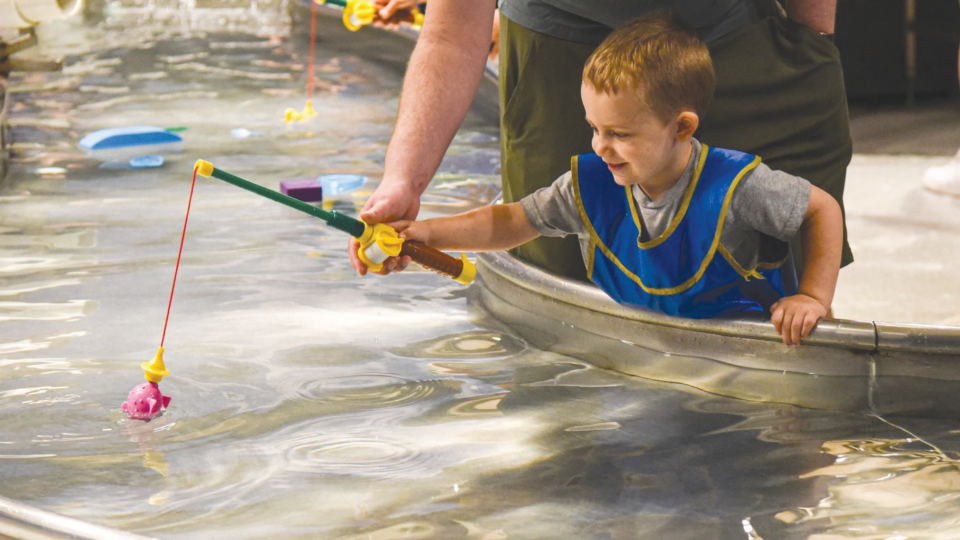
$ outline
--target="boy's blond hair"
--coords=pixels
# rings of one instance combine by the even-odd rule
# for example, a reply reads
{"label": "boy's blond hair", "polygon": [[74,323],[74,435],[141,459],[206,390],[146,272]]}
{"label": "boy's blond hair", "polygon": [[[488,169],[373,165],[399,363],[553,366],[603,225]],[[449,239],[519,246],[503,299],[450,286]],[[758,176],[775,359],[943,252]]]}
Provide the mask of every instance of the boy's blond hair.
{"label": "boy's blond hair", "polygon": [[715,75],[708,50],[688,25],[677,17],[667,12],[658,12],[634,19],[613,32],[592,54],[587,61],[583,73],[583,81],[590,84],[599,92],[614,94],[624,91],[637,91],[651,111],[665,124],[684,110],[690,110],[702,118],[711,100],[715,86]]}

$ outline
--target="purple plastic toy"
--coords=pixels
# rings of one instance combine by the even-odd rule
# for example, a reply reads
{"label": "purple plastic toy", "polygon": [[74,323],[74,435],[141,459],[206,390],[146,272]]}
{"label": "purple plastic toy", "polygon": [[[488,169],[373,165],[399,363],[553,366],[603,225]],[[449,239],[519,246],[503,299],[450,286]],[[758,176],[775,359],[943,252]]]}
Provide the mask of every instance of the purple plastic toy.
{"label": "purple plastic toy", "polygon": [[322,193],[322,188],[319,182],[315,179],[299,179],[297,180],[291,180],[281,181],[280,186],[281,193],[289,196],[304,202],[319,202],[323,200]]}
{"label": "purple plastic toy", "polygon": [[121,406],[121,410],[127,413],[131,419],[146,420],[150,420],[161,414],[163,409],[167,408],[170,402],[171,397],[162,395],[157,384],[149,381],[138,386],[131,390],[126,401]]}

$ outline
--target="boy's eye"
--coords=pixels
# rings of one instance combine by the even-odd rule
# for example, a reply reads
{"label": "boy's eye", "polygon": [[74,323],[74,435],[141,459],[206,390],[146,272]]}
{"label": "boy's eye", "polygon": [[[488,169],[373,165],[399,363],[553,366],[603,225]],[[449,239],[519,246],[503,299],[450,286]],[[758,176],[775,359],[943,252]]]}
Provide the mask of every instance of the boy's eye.
{"label": "boy's eye", "polygon": [[628,133],[614,132],[613,133],[612,131],[611,135],[616,138],[619,139],[624,139],[630,136]]}

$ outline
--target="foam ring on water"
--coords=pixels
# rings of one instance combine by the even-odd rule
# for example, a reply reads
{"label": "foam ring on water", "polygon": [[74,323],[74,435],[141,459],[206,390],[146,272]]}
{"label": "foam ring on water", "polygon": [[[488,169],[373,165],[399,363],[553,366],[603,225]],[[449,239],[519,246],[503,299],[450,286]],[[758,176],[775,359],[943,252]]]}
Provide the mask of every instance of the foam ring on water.
{"label": "foam ring on water", "polygon": [[298,393],[301,397],[332,402],[360,404],[367,403],[379,407],[398,406],[426,401],[430,399],[454,394],[459,391],[459,383],[455,381],[434,380],[420,381],[413,381],[392,375],[367,373],[349,376],[318,379],[305,384]]}
{"label": "foam ring on water", "polygon": [[287,464],[287,470],[305,473],[333,475],[365,475],[374,476],[380,479],[394,477],[418,477],[431,469],[428,455],[384,439],[359,436],[352,437],[324,438],[311,433],[281,443]]}
{"label": "foam ring on water", "polygon": [[496,332],[478,331],[443,337],[406,346],[393,352],[402,356],[415,357],[471,359],[490,358],[505,356],[517,353],[525,348],[524,344],[515,338]]}

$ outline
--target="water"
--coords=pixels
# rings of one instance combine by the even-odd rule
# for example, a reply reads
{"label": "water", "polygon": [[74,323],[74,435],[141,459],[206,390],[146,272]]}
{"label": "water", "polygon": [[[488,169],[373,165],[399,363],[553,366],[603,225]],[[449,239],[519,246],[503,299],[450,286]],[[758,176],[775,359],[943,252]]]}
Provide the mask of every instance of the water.
{"label": "water", "polygon": [[[875,417],[738,401],[598,370],[578,360],[534,349],[476,309],[462,286],[425,270],[385,278],[358,278],[348,264],[344,236],[305,215],[210,178],[198,180],[166,343],[169,375],[160,385],[174,400],[165,415],[149,423],[127,420],[118,408],[159,343],[193,163],[203,157],[220,168],[279,190],[280,180],[337,173],[368,175],[371,184],[336,201],[336,210],[353,213],[379,181],[404,67],[356,57],[349,42],[320,41],[313,125],[283,125],[283,110],[304,105],[306,41],[289,38],[279,6],[215,7],[212,23],[180,6],[109,4],[101,21],[51,24],[34,54],[67,54],[64,73],[14,75],[14,161],[0,193],[0,496],[105,525],[168,539],[410,539],[532,539],[957,538],[958,434],[952,421]],[[424,200],[425,217],[472,208],[496,195],[498,144],[490,118],[475,114],[469,119]],[[97,129],[136,124],[183,126],[186,151],[151,169],[103,169],[74,146],[81,136]],[[237,139],[237,128],[257,135]]]}

